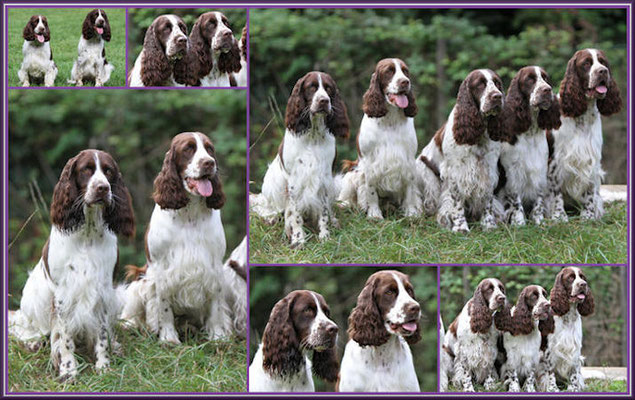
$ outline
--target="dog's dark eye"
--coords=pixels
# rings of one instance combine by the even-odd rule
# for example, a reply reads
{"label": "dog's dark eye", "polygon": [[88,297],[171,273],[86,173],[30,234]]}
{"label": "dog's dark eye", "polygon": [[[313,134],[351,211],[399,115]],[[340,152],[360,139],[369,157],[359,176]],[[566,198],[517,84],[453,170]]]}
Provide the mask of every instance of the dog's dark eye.
{"label": "dog's dark eye", "polygon": [[193,153],[195,151],[195,147],[196,147],[194,144],[190,143],[185,148],[185,152],[189,154]]}
{"label": "dog's dark eye", "polygon": [[214,148],[210,145],[209,144],[205,146],[206,149],[209,154],[210,152],[210,154],[214,152]]}
{"label": "dog's dark eye", "polygon": [[570,282],[572,282],[574,280],[574,276],[572,275],[571,275],[566,279]]}
{"label": "dog's dark eye", "polygon": [[391,289],[389,289],[385,291],[385,294],[391,296],[396,293],[395,292],[395,291]]}
{"label": "dog's dark eye", "polygon": [[112,170],[108,167],[105,167],[104,170],[104,174],[109,178],[111,178],[113,174]]}
{"label": "dog's dark eye", "polygon": [[304,308],[303,311],[306,314],[308,314],[313,312],[313,309],[309,306],[308,306]]}

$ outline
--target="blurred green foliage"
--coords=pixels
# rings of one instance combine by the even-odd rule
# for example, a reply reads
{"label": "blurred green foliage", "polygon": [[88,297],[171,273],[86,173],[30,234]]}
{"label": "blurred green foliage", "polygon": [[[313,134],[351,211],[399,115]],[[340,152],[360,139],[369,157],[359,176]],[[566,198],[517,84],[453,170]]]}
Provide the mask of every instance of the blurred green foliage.
{"label": "blurred green foliage", "polygon": [[132,196],[136,219],[136,237],[132,243],[120,240],[120,267],[127,264],[143,265],[145,261],[144,250],[144,233],[154,206],[151,196],[154,178],[158,173],[173,136],[184,131],[200,131],[211,137],[216,149],[224,190],[228,200],[221,211],[227,240],[227,255],[242,240],[246,230],[246,189],[246,95],[244,91],[230,90],[143,90],[10,90],[9,95],[9,179],[8,183],[9,201],[9,287],[11,308],[18,307],[21,291],[28,273],[40,257],[42,247],[50,231],[49,208],[53,189],[67,160],[85,148],[97,148],[110,152],[117,162]]}
{"label": "blurred green foliage", "polygon": [[[53,53],[53,58],[58,69],[55,86],[72,86],[66,82],[70,77],[72,66],[78,56],[77,49],[82,30],[82,25],[86,15],[94,8],[8,8],[8,19],[7,23],[8,39],[8,86],[20,86],[17,73],[20,68],[23,59],[22,48],[24,42],[22,31],[32,15],[44,15],[47,19],[51,33],[50,45]],[[108,62],[115,67],[106,86],[125,86],[126,17],[124,8],[105,8],[111,28],[112,37],[110,42],[106,42],[105,49]]]}
{"label": "blurred green foliage", "polygon": [[[357,302],[357,297],[363,288],[368,277],[377,271],[390,268],[362,267],[324,266],[322,267],[251,267],[250,275],[250,361],[254,357],[273,306],[290,292],[299,289],[311,290],[322,294],[331,310],[331,317],[340,329],[338,339],[338,355],[341,360],[347,341],[348,317]],[[437,333],[436,329],[437,301],[437,267],[404,267],[397,269],[409,275],[415,290],[415,295],[422,308],[421,331],[422,340],[416,344],[411,346],[415,367],[422,391],[435,392],[437,387]],[[331,391],[335,389],[315,376],[316,391]]]}
{"label": "blurred green foliage", "polygon": [[[445,120],[454,104],[459,85],[471,69],[490,68],[498,72],[506,87],[521,66],[539,64],[551,75],[556,91],[564,75],[568,59],[579,49],[596,46],[606,52],[624,99],[626,92],[626,9],[620,9],[388,9],[255,9],[250,11],[251,111],[250,152],[251,179],[257,183],[253,191],[258,192],[268,163],[273,159],[284,132],[284,114],[287,100],[295,82],[308,71],[319,70],[329,73],[336,80],[351,118],[351,139],[338,144],[338,167],[342,159],[356,159],[355,139],[362,116],[361,103],[377,60],[388,57],[402,58],[409,66],[419,111],[415,121],[420,151]],[[606,183],[626,183],[626,111],[604,120],[603,166],[607,172]]]}
{"label": "blurred green foliage", "polygon": [[[582,318],[583,332],[583,354],[586,358],[586,366],[626,366],[626,356],[627,346],[625,333],[627,328],[626,323],[626,297],[623,285],[626,281],[626,267],[610,266],[591,266],[583,268],[595,300],[595,313],[589,317]],[[536,267],[523,266],[473,267],[444,267],[441,270],[440,309],[445,328],[456,318],[466,303],[472,296],[480,281],[486,278],[499,278],[505,286],[508,302],[515,304],[523,288],[532,284],[540,285],[549,293],[554,285],[555,277],[562,268],[546,266]]]}
{"label": "blurred green foliage", "polygon": [[173,9],[161,8],[131,8],[127,10],[129,14],[128,37],[128,60],[129,70],[133,66],[136,59],[143,47],[143,43],[145,35],[147,29],[158,16],[165,14],[175,14],[181,17],[185,23],[189,34],[197,19],[202,14],[211,11],[221,11],[227,18],[235,37],[240,40],[243,27],[246,25],[247,11],[243,8],[224,8],[220,9],[198,8],[177,8]]}

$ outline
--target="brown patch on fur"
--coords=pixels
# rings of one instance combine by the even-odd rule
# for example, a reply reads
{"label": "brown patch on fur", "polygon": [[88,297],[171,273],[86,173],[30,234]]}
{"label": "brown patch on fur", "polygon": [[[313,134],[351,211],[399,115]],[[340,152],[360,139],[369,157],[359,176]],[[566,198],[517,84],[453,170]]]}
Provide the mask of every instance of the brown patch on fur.
{"label": "brown patch on fur", "polygon": [[135,281],[139,279],[146,274],[148,266],[147,267],[147,264],[142,267],[138,267],[134,265],[126,265],[125,268],[125,280],[130,282]]}

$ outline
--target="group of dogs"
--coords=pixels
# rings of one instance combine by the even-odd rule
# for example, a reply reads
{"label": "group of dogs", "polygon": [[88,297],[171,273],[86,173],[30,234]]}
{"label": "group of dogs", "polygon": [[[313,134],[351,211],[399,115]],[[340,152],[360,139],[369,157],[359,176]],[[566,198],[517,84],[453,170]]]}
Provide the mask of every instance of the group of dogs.
{"label": "group of dogs", "polygon": [[50,338],[52,364],[63,380],[74,379],[80,369],[75,354],[76,350],[95,360],[95,369],[100,373],[110,366],[110,351],[121,354],[122,347],[116,338],[114,327],[121,320],[124,328],[145,327],[162,342],[180,344],[179,332],[199,330],[210,339],[222,339],[235,335],[246,337],[247,290],[246,285],[247,245],[246,237],[225,262],[226,241],[220,211],[225,201],[214,145],[207,136],[199,132],[184,132],[175,136],[154,183],[153,199],[156,204],[145,234],[146,266],[126,266],[129,283],[114,284],[119,258],[117,236],[134,238],[135,221],[131,197],[114,157],[104,151],[88,149],[68,160],[54,189],[50,210],[52,228],[39,262],[30,273],[23,290],[19,310],[9,311],[8,332],[32,351],[40,349],[46,338]]}
{"label": "group of dogs", "polygon": [[332,170],[336,161],[336,138],[348,138],[350,124],[346,108],[334,79],[324,72],[310,72],[297,81],[289,98],[285,116],[285,133],[277,154],[264,176],[261,194],[250,194],[250,210],[272,224],[283,214],[286,232],[292,247],[304,245],[307,237],[302,225],[307,221],[317,228],[319,240],[329,238],[329,226],[339,226],[332,207],[336,202],[341,206],[357,206],[371,219],[382,219],[388,205],[396,206],[406,217],[434,214],[440,225],[456,232],[469,232],[468,220],[478,220],[484,230],[494,229],[501,221],[524,226],[527,218],[539,225],[546,218],[561,221],[568,220],[565,206],[577,206],[583,219],[600,219],[604,212],[600,188],[604,173],[601,166],[602,138],[601,117],[619,112],[622,104],[619,91],[604,51],[589,48],[576,52],[568,62],[558,95],[553,94],[550,76],[540,66],[528,66],[520,69],[510,83],[505,96],[502,79],[490,68],[471,71],[459,87],[456,103],[447,120],[419,154],[414,118],[418,111],[409,69],[405,62],[397,58],[383,59],[377,63],[362,101],[364,114],[356,141],[358,160],[344,162],[343,173],[334,176]]}
{"label": "group of dogs", "polygon": [[[106,60],[105,43],[111,40],[111,30],[107,15],[103,9],[94,9],[87,14],[82,25],[81,35],[78,46],[78,55],[72,67],[69,83],[82,86],[85,81],[93,81],[96,86],[103,86],[109,79],[115,67]],[[22,46],[23,60],[18,75],[21,86],[28,87],[34,84],[43,84],[47,87],[54,86],[58,70],[53,58],[53,53],[50,43],[51,35],[47,18],[42,15],[33,15],[27,23],[23,30],[24,41]]]}
{"label": "group of dogs", "polygon": [[[127,77],[128,85],[133,87],[152,86],[201,86],[212,87],[247,86],[247,30],[245,25],[240,41],[235,38],[228,20],[221,12],[207,12],[199,16],[188,37],[188,29],[181,17],[171,14],[162,15],[156,18],[146,31],[143,48]],[[111,30],[106,12],[102,9],[93,9],[85,18],[78,47],[78,56],[73,66],[68,83],[81,86],[91,80],[97,87],[105,85],[115,67],[106,60],[105,43],[111,40]],[[58,71],[50,44],[51,35],[47,18],[42,15],[33,15],[23,30],[23,60],[18,74],[21,85],[25,87],[35,84],[43,84],[47,87],[55,86],[55,81]]]}
{"label": "group of dogs", "polygon": [[247,27],[243,27],[241,41],[235,39],[228,19],[223,13],[211,11],[200,15],[189,33],[186,25],[179,15],[167,14],[157,17],[146,31],[142,50],[128,76],[128,84],[132,87],[155,86],[197,86],[212,87],[247,86]]}
{"label": "group of dogs", "polygon": [[581,355],[583,334],[581,318],[594,313],[595,303],[588,280],[579,267],[565,267],[558,273],[549,296],[543,287],[531,284],[522,289],[514,306],[509,304],[504,285],[496,278],[483,279],[451,325],[445,333],[441,322],[440,390],[444,392],[449,390],[449,383],[453,384],[455,390],[470,392],[475,391],[475,384],[483,385],[486,391],[496,390],[497,381],[502,382],[506,390],[512,392],[559,392],[558,382],[565,384],[568,391],[582,391],[586,387],[581,370],[585,358]]}
{"label": "group of dogs", "polygon": [[[368,278],[348,319],[348,339],[340,364],[337,353],[338,326],[330,317],[330,309],[321,294],[307,290],[295,290],[274,305],[262,335],[262,340],[249,368],[249,391],[254,392],[311,392],[315,390],[313,375],[335,384],[335,390],[342,392],[420,392],[420,386],[409,345],[421,340],[421,309],[408,276],[396,270],[384,270],[375,273]],[[509,392],[559,392],[558,383],[566,385],[567,391],[583,391],[585,384],[581,369],[584,362],[582,354],[582,318],[594,312],[595,302],[587,277],[579,267],[565,267],[557,275],[550,294],[539,285],[529,285],[522,289],[515,304],[509,304],[504,284],[496,278],[483,279],[446,332],[440,319],[440,364],[439,387],[441,392],[454,391],[474,392],[476,384],[483,385],[486,391],[498,390],[499,381]]]}

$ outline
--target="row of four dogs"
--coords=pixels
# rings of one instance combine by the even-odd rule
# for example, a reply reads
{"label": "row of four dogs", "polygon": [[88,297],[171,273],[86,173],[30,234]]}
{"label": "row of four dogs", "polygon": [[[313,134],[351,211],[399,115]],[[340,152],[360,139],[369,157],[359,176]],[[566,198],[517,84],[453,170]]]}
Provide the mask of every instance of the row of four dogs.
{"label": "row of four dogs", "polygon": [[118,320],[125,320],[125,326],[145,326],[163,342],[179,344],[179,328],[188,326],[200,329],[211,339],[226,338],[234,334],[246,336],[246,239],[235,249],[225,263],[226,241],[220,213],[225,201],[214,145],[207,136],[199,132],[184,132],[175,136],[154,184],[153,198],[156,203],[145,236],[146,266],[127,266],[131,284],[115,284],[113,280],[118,262],[117,236],[135,237],[135,220],[131,197],[117,163],[109,153],[97,150],[84,150],[67,162],[54,189],[50,210],[53,226],[39,262],[30,273],[23,290],[19,309],[8,313],[9,333],[33,350],[39,349],[46,337],[50,335],[52,363],[62,379],[74,379],[79,370],[75,350],[94,354],[96,371],[101,372],[110,366],[110,351],[117,353],[123,349],[116,338],[114,327]]}
{"label": "row of four dogs", "polygon": [[304,218],[318,226],[320,240],[329,237],[329,225],[338,226],[332,207],[336,200],[343,206],[358,206],[372,219],[382,219],[381,202],[392,202],[407,216],[436,215],[439,224],[457,232],[469,232],[468,220],[479,220],[484,229],[492,229],[504,219],[518,225],[525,224],[526,210],[533,222],[540,223],[547,215],[556,220],[566,220],[565,199],[580,205],[582,218],[598,219],[603,215],[603,202],[599,192],[604,173],[601,167],[602,131],[600,115],[612,115],[621,109],[620,94],[604,53],[596,49],[585,49],[575,53],[568,63],[559,96],[554,95],[549,75],[537,65],[521,68],[512,81],[505,97],[501,78],[489,68],[471,71],[460,86],[455,104],[447,120],[417,158],[417,140],[413,118],[418,112],[408,67],[401,59],[384,59],[377,63],[363,100],[364,115],[357,138],[357,161],[344,161],[344,173],[334,177],[331,171],[336,156],[335,137],[348,138],[350,125],[346,109],[333,78],[322,72],[310,72],[297,82],[288,101],[285,118],[286,131],[277,155],[265,174],[261,194],[250,196],[250,208],[258,215],[271,222],[284,215],[286,232],[293,247],[305,243]]}
{"label": "row of four dogs", "polygon": [[567,391],[582,391],[586,387],[581,370],[584,359],[582,355],[582,328],[581,317],[594,313],[595,301],[586,277],[579,267],[566,267],[558,273],[548,299],[546,290],[537,284],[524,287],[513,306],[508,303],[504,284],[494,277],[482,280],[455,320],[450,324],[446,334],[441,321],[440,391],[451,391],[450,382],[456,391],[474,392],[476,384],[483,385],[486,391],[496,390],[498,377],[507,391],[516,392],[559,392],[558,382],[567,386]]}

